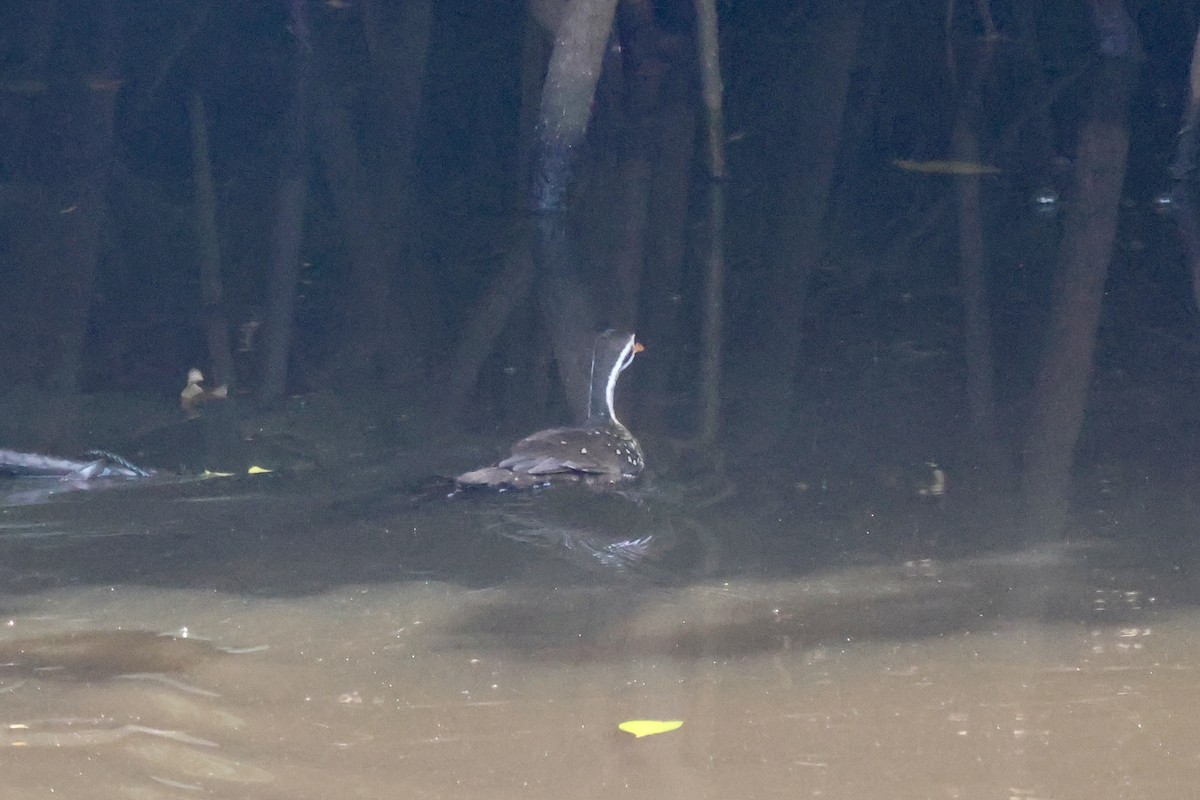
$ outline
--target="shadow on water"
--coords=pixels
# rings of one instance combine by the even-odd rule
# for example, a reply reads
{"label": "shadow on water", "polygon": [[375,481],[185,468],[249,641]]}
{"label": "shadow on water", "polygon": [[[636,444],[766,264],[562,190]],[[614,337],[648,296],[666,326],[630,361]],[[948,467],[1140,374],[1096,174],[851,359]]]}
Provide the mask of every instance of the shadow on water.
{"label": "shadow on water", "polygon": [[[1007,545],[997,507],[926,502],[906,497],[798,494],[782,484],[746,492],[721,505],[705,505],[712,493],[652,484],[637,499],[570,491],[438,498],[417,503],[388,482],[272,475],[69,492],[42,504],[0,507],[0,690],[6,789],[25,797],[173,798],[199,795],[289,800],[351,796],[508,797],[776,797],[803,794],[828,797],[1121,797],[1121,778],[1110,771],[1162,767],[1131,778],[1146,796],[1184,796],[1196,777],[1190,765],[1168,765],[1143,735],[1177,749],[1189,740],[1193,668],[1200,636],[1188,615],[1199,595],[1188,566],[1186,503],[1176,519],[1113,515],[1087,537],[1031,549]],[[677,732],[635,741],[618,732],[618,722],[639,718],[683,720]],[[1149,530],[1160,547],[1133,546]]]}
{"label": "shadow on water", "polygon": [[58,483],[53,494],[33,481],[22,481],[6,496],[23,502],[0,508],[0,549],[4,550],[3,574],[9,591],[36,590],[55,585],[126,584],[178,587],[202,586],[257,595],[292,595],[319,592],[347,583],[390,582],[435,578],[468,586],[488,586],[541,574],[545,580],[632,579],[673,583],[685,580],[696,570],[710,569],[712,534],[686,514],[652,501],[561,486],[551,491],[430,496],[414,502],[407,489],[393,486],[364,491],[302,478],[262,477],[123,484],[86,492]]}
{"label": "shadow on water", "polygon": [[22,638],[0,641],[0,663],[4,663],[4,679],[39,676],[59,680],[100,681],[132,675],[179,673],[190,670],[209,660],[222,657],[226,653],[211,643],[193,639],[141,631],[83,631],[32,638]]}
{"label": "shadow on water", "polygon": [[[659,603],[665,591],[716,592],[724,583],[735,600],[751,587],[773,587],[763,609],[747,598],[745,615],[713,620],[653,644],[629,640],[617,649],[657,649],[664,652],[733,654],[773,650],[782,640],[801,647],[833,640],[901,640],[990,627],[1016,615],[1075,620],[1081,613],[1074,583],[1131,559],[1131,551],[1108,537],[1018,551],[1009,546],[998,506],[949,506],[883,496],[870,503],[802,502],[765,509],[753,497],[718,508],[705,507],[702,499],[652,485],[637,496],[604,495],[565,487],[539,492],[438,496],[414,502],[406,490],[384,485],[371,488],[274,475],[138,485],[130,484],[102,491],[64,493],[44,503],[0,508],[0,581],[12,605],[23,595],[61,587],[121,585],[212,590],[253,597],[292,597],[325,593],[344,586],[434,581],[475,589],[504,586],[506,595],[460,620],[458,632],[496,638],[517,647],[562,639],[574,647],[615,646],[605,639],[606,619],[620,621],[645,602]],[[1153,547],[1132,556],[1183,604],[1194,600],[1177,549],[1146,560]]]}

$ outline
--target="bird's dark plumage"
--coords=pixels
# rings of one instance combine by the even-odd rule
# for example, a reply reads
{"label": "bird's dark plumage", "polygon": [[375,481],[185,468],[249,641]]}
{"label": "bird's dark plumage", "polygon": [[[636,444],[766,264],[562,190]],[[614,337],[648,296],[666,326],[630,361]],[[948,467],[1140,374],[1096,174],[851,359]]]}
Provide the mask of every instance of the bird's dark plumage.
{"label": "bird's dark plumage", "polygon": [[578,482],[599,487],[615,486],[636,479],[644,467],[644,458],[639,443],[616,416],[613,406],[615,388],[618,378],[642,348],[631,333],[607,331],[598,335],[593,352],[588,420],[580,426],[549,429],[530,434],[513,445],[509,456],[494,465],[461,474],[456,480],[458,487],[529,488],[556,482]]}

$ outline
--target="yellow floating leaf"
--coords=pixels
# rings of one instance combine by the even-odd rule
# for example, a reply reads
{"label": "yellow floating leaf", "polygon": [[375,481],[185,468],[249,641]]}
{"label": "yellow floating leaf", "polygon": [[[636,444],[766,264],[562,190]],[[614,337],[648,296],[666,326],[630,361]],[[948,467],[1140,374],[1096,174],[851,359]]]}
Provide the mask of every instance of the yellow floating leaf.
{"label": "yellow floating leaf", "polygon": [[896,167],[907,171],[936,174],[969,175],[996,174],[1002,171],[995,166],[971,162],[946,160],[919,161],[904,159],[897,159],[892,162]]}
{"label": "yellow floating leaf", "polygon": [[274,471],[270,469],[257,466],[252,466],[248,468],[247,473],[252,475],[259,474],[268,474]]}
{"label": "yellow floating leaf", "polygon": [[673,731],[683,726],[683,721],[679,720],[631,720],[620,723],[618,727],[621,731],[629,733],[638,738]]}

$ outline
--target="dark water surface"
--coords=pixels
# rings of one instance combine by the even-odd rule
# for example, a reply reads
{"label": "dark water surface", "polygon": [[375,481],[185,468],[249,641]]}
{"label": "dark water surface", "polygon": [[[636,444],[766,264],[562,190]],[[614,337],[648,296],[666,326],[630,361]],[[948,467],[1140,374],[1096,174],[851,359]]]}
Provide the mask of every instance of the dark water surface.
{"label": "dark water surface", "polygon": [[[1027,548],[964,548],[913,539],[873,550],[853,545],[871,532],[850,519],[840,549],[797,522],[689,505],[563,494],[407,504],[383,491],[359,497],[294,481],[263,478],[79,492],[43,504],[0,508],[0,761],[4,798],[657,798],[1189,798],[1200,784],[1200,615],[1189,570],[1113,537]],[[683,720],[675,732],[635,739],[617,728],[630,719]]]}

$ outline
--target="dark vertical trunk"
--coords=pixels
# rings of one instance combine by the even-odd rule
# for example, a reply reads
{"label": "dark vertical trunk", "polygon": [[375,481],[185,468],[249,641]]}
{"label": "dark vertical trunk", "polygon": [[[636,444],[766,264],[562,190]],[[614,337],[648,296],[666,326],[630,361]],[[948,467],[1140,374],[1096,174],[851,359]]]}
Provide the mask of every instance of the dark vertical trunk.
{"label": "dark vertical trunk", "polygon": [[1128,111],[1134,78],[1133,25],[1116,0],[1096,0],[1094,4],[1101,33],[1103,59],[1093,81],[1092,113],[1080,131],[1075,173],[1074,200],[1065,220],[1054,309],[1033,396],[1032,418],[1025,453],[1023,481],[1031,535],[1050,540],[1061,535],[1066,525],[1073,455],[1082,424],[1090,377],[1103,290],[1112,253],[1129,142]]}
{"label": "dark vertical trunk", "polygon": [[[409,203],[412,198],[408,187],[419,119],[422,107],[422,93],[428,56],[433,15],[431,0],[412,0],[401,4],[387,3],[382,0],[365,0],[363,5],[366,40],[369,55],[378,72],[383,91],[390,131],[391,149],[388,154],[385,177],[391,198]],[[403,226],[397,233],[405,233]]]}
{"label": "dark vertical trunk", "polygon": [[[527,299],[534,275],[530,244],[531,227],[523,224],[516,227],[500,274],[492,280],[477,306],[467,315],[450,363],[443,410],[448,419],[456,419],[463,413],[482,366],[515,310]],[[517,165],[519,178],[513,203],[513,208],[524,208],[528,203],[531,177],[535,155],[535,134],[539,110],[539,97],[548,54],[542,24],[553,24],[553,20],[537,21],[532,14],[527,15],[521,62],[521,101]]]}
{"label": "dark vertical trunk", "polygon": [[1193,298],[1196,306],[1200,310],[1200,224],[1197,220],[1195,194],[1184,182],[1195,172],[1197,150],[1200,146],[1200,30],[1198,30],[1194,45],[1189,75],[1188,94],[1180,130],[1176,154],[1169,169],[1174,185],[1171,191],[1173,202],[1171,208],[1186,260],[1191,270]]}
{"label": "dark vertical trunk", "polygon": [[[684,356],[690,352],[679,329],[684,290],[684,259],[692,165],[696,149],[696,76],[695,59],[681,55],[673,60],[667,73],[662,105],[654,134],[652,173],[650,177],[649,220],[646,247],[646,267],[642,284],[637,328],[638,336],[644,338],[655,355],[654,368],[643,373],[638,383],[646,387],[650,396],[664,397],[671,386],[673,375],[683,368]],[[671,359],[660,359],[659,354],[672,354]]]}
{"label": "dark vertical trunk", "polygon": [[610,285],[612,296],[606,306],[606,323],[622,329],[631,330],[636,329],[638,301],[646,255],[646,241],[649,224],[649,206],[651,170],[646,151],[646,141],[641,135],[635,134],[631,143],[631,151],[621,166],[620,204],[617,210],[621,216],[620,237],[611,268],[615,278]]}
{"label": "dark vertical trunk", "polygon": [[385,317],[388,311],[390,280],[385,251],[374,215],[348,111],[335,100],[327,69],[312,80],[313,122],[316,144],[338,216],[341,221],[350,261],[350,285],[343,309],[341,339],[338,348],[337,372],[341,381],[360,382],[377,378],[379,343],[386,326]]}
{"label": "dark vertical trunk", "polygon": [[616,194],[616,212],[619,216],[618,241],[610,268],[616,278],[607,280],[612,296],[605,305],[606,323],[623,329],[634,330],[637,326],[638,300],[645,266],[652,170],[653,141],[660,112],[662,79],[666,68],[660,50],[661,33],[656,24],[653,4],[647,0],[626,0],[619,5],[619,25],[623,47],[621,61],[622,107],[627,111],[623,125],[620,164],[620,179]]}
{"label": "dark vertical trunk", "polygon": [[423,267],[412,243],[421,217],[413,193],[415,171],[413,162],[433,18],[432,0],[408,0],[402,3],[389,3],[382,0],[364,0],[363,22],[369,56],[377,71],[388,121],[387,151],[377,188],[375,210],[387,263],[392,265],[388,307],[379,332],[378,348],[387,379],[403,380],[419,370],[421,353],[443,339],[444,322],[434,313],[437,306],[427,300],[436,295],[432,272]]}
{"label": "dark vertical trunk", "polygon": [[224,307],[221,268],[220,242],[217,221],[216,199],[213,184],[206,114],[202,98],[198,92],[192,92],[189,105],[189,117],[192,141],[193,178],[196,193],[194,226],[199,252],[199,265],[201,296],[201,309],[209,352],[211,386],[230,385],[234,379],[229,338],[229,328]]}
{"label": "dark vertical trunk", "polygon": [[515,183],[516,193],[512,206],[517,209],[525,209],[529,202],[539,111],[541,87],[550,52],[546,31],[530,12],[526,15],[521,54],[520,99],[517,164],[519,180]]}
{"label": "dark vertical trunk", "polygon": [[[44,97],[50,71],[50,61],[54,47],[54,33],[58,23],[57,0],[39,0],[28,4],[27,20],[25,41],[20,44],[26,55],[19,64],[6,65],[5,75],[12,80],[25,80],[41,90],[31,93],[35,97]],[[29,138],[35,131],[34,99],[24,93],[0,92],[0,120],[5,120],[8,128],[7,135],[0,137],[0,162],[17,173],[29,155]]]}
{"label": "dark vertical trunk", "polygon": [[443,410],[448,419],[455,419],[463,413],[483,364],[505,327],[512,312],[528,295],[534,273],[533,265],[528,245],[531,234],[520,228],[514,237],[516,241],[509,250],[501,272],[466,319],[465,325],[458,338],[447,381]]}
{"label": "dark vertical trunk", "polygon": [[780,139],[775,145],[780,156],[778,210],[766,259],[773,275],[761,335],[774,346],[762,348],[762,357],[769,360],[758,373],[769,377],[762,394],[762,421],[773,436],[789,425],[793,406],[792,394],[801,360],[802,324],[810,281],[823,248],[821,232],[835,165],[842,117],[851,73],[857,51],[863,8],[863,0],[818,0],[806,15],[809,26],[794,49],[798,61],[789,71],[791,93],[779,98]]}
{"label": "dark vertical trunk", "polygon": [[[46,261],[39,281],[45,289],[46,304],[38,313],[47,312],[45,318],[30,329],[44,335],[48,350],[42,365],[45,370],[41,383],[55,394],[72,395],[78,393],[82,351],[88,325],[95,269],[101,252],[101,234],[108,212],[105,175],[94,175],[69,187],[64,187],[56,207],[43,207],[39,235],[53,242],[45,251]],[[56,221],[51,215],[65,213],[66,219]]]}
{"label": "dark vertical trunk", "polygon": [[1197,205],[1194,193],[1190,188],[1181,185],[1174,188],[1171,214],[1175,221],[1185,259],[1191,270],[1193,299],[1197,308],[1200,309],[1200,224],[1197,220]]}
{"label": "dark vertical trunk", "polygon": [[[687,218],[693,159],[695,152],[696,115],[694,92],[678,85],[689,85],[693,70],[681,70],[673,82],[676,88],[661,115],[656,140],[651,190],[645,279],[642,289],[640,320],[638,330],[654,348],[654,352],[683,354],[683,338],[679,329],[682,300]],[[643,385],[649,385],[651,394],[664,395],[670,386],[672,371],[666,363],[659,366],[656,358],[656,369],[648,371],[642,380]]]}
{"label": "dark vertical trunk", "polygon": [[[545,330],[549,333],[564,393],[574,416],[581,421],[587,414],[590,353],[597,320],[595,299],[578,272],[577,253],[567,231],[567,190],[579,150],[584,142],[598,78],[615,11],[615,0],[572,0],[563,7],[547,5],[534,9],[549,12],[539,19],[556,31],[541,91],[529,158],[520,160],[529,167],[529,202],[533,215],[529,226],[521,231],[500,277],[490,286],[468,330],[461,336],[451,371],[448,408],[459,409],[465,401],[491,345],[505,327],[508,316],[522,300],[527,286],[536,278],[538,307]],[[539,49],[526,40],[523,88],[530,89]]]}
{"label": "dark vertical trunk", "polygon": [[550,334],[559,376],[575,421],[583,423],[588,413],[589,364],[594,332],[597,325],[594,304],[578,274],[573,260],[564,211],[539,214],[533,221],[532,253],[537,296],[544,326]]}
{"label": "dark vertical trunk", "polygon": [[[966,392],[971,431],[972,455],[986,478],[999,478],[1003,463],[997,426],[990,320],[985,263],[979,175],[964,174],[955,179],[958,203],[958,239],[960,255],[960,290],[963,313],[964,343],[963,347],[966,365]],[[953,158],[963,163],[976,163],[980,160],[979,144],[976,132],[981,124],[982,87],[991,65],[991,41],[986,41],[963,95],[952,135]]]}
{"label": "dark vertical trunk", "polygon": [[[25,382],[47,391],[40,422],[47,426],[28,440],[35,445],[70,450],[80,446],[79,394],[85,341],[89,327],[95,271],[102,255],[104,226],[108,215],[108,189],[112,160],[115,101],[122,82],[115,74],[120,18],[109,3],[97,5],[94,26],[72,24],[52,2],[35,9],[51,15],[33,34],[24,75],[41,89],[32,98],[8,98],[25,106],[15,109],[9,131],[14,137],[3,144],[11,189],[3,195],[8,260],[15,267],[0,293],[0,333],[4,343],[0,373],[6,387]],[[46,129],[55,135],[37,135]]]}
{"label": "dark vertical trunk", "polygon": [[304,230],[304,216],[308,193],[308,175],[302,172],[284,175],[280,183],[276,203],[267,305],[264,358],[258,396],[260,405],[272,405],[281,400],[287,388],[289,368],[295,323],[295,303],[299,277],[300,256]]}
{"label": "dark vertical trunk", "polygon": [[1200,29],[1194,43],[1188,85],[1188,95],[1181,125],[1176,155],[1170,167],[1171,177],[1176,181],[1182,180],[1195,170],[1197,149],[1200,148]]}
{"label": "dark vertical trunk", "polygon": [[706,154],[709,181],[707,239],[704,250],[706,281],[703,327],[704,354],[702,367],[699,441],[709,447],[715,444],[719,434],[720,402],[720,372],[722,357],[723,319],[724,253],[723,247],[725,203],[724,192],[725,169],[722,85],[715,0],[695,0],[697,19],[697,40],[703,101],[706,114]]}
{"label": "dark vertical trunk", "polygon": [[56,354],[45,363],[51,366],[47,386],[57,393],[74,394],[80,390],[79,381],[83,347],[88,327],[94,277],[102,246],[101,232],[108,214],[107,191],[112,159],[115,100],[121,81],[110,74],[101,72],[84,80],[73,100],[74,108],[65,123],[68,135],[62,155],[65,181],[59,188],[64,205],[58,210],[62,223],[40,231],[41,236],[53,237],[52,229],[59,228],[57,254],[48,265],[53,295],[59,298],[47,305],[59,315],[53,329],[47,332],[49,340],[57,344]]}
{"label": "dark vertical trunk", "polygon": [[63,347],[59,388],[72,393],[79,392],[82,354],[89,325],[95,274],[102,255],[104,239],[103,232],[108,216],[108,191],[112,171],[117,93],[125,82],[118,76],[120,29],[124,21],[114,2],[110,0],[94,8],[100,23],[90,43],[97,58],[82,75],[86,94],[81,115],[70,121],[76,125],[75,135],[65,148],[64,159],[73,182],[79,177],[80,194],[88,205],[78,225],[67,238],[73,257],[66,262],[73,265],[74,276],[67,279],[67,302],[62,306],[67,316],[59,330]]}
{"label": "dark vertical trunk", "polygon": [[[987,291],[979,176],[962,174],[956,178],[958,202],[958,231],[960,258],[960,289],[963,312],[964,338],[963,350],[966,363],[966,391],[973,446],[973,456],[988,478],[1000,477],[1003,462],[999,440],[993,380],[994,370],[991,346],[991,327]],[[961,115],[953,134],[954,159],[973,164],[979,160],[979,147],[974,131]]]}
{"label": "dark vertical trunk", "polygon": [[[193,177],[196,194],[194,217],[194,229],[199,251],[199,272],[201,295],[201,311],[209,351],[210,367],[208,378],[211,386],[230,385],[234,378],[229,337],[229,327],[225,311],[215,191],[213,184],[206,112],[200,93],[193,92],[188,103],[192,141]],[[242,442],[233,405],[227,402],[213,404],[203,416],[205,452],[204,468],[214,470],[235,470],[243,467],[241,454]]]}
{"label": "dark vertical trunk", "polygon": [[111,159],[115,97],[120,82],[114,79],[94,78],[86,82],[68,128],[70,133],[65,160],[73,165],[67,184],[61,187],[60,194],[64,204],[56,211],[63,221],[40,231],[40,235],[57,240],[57,253],[46,266],[51,272],[50,284],[59,298],[47,305],[60,315],[49,339],[58,343],[56,356],[46,363],[54,366],[48,375],[50,388],[65,393],[77,393],[81,353],[88,324],[95,270],[101,249],[101,233],[107,214],[107,189]]}
{"label": "dark vertical trunk", "polygon": [[266,320],[265,356],[259,390],[259,403],[266,405],[278,402],[286,392],[289,362],[295,322],[294,313],[299,273],[309,175],[308,98],[311,59],[308,50],[300,47],[296,54],[297,63],[290,110],[287,119],[287,143],[281,166],[281,177],[276,202],[267,315]]}
{"label": "dark vertical trunk", "polygon": [[533,171],[532,202],[535,215],[533,257],[538,283],[538,297],[543,319],[551,335],[560,376],[572,411],[579,421],[586,417],[588,401],[588,368],[595,323],[594,301],[590,298],[576,268],[566,227],[566,191],[577,153],[584,140],[603,56],[613,23],[616,0],[570,0],[557,29],[541,97]]}

